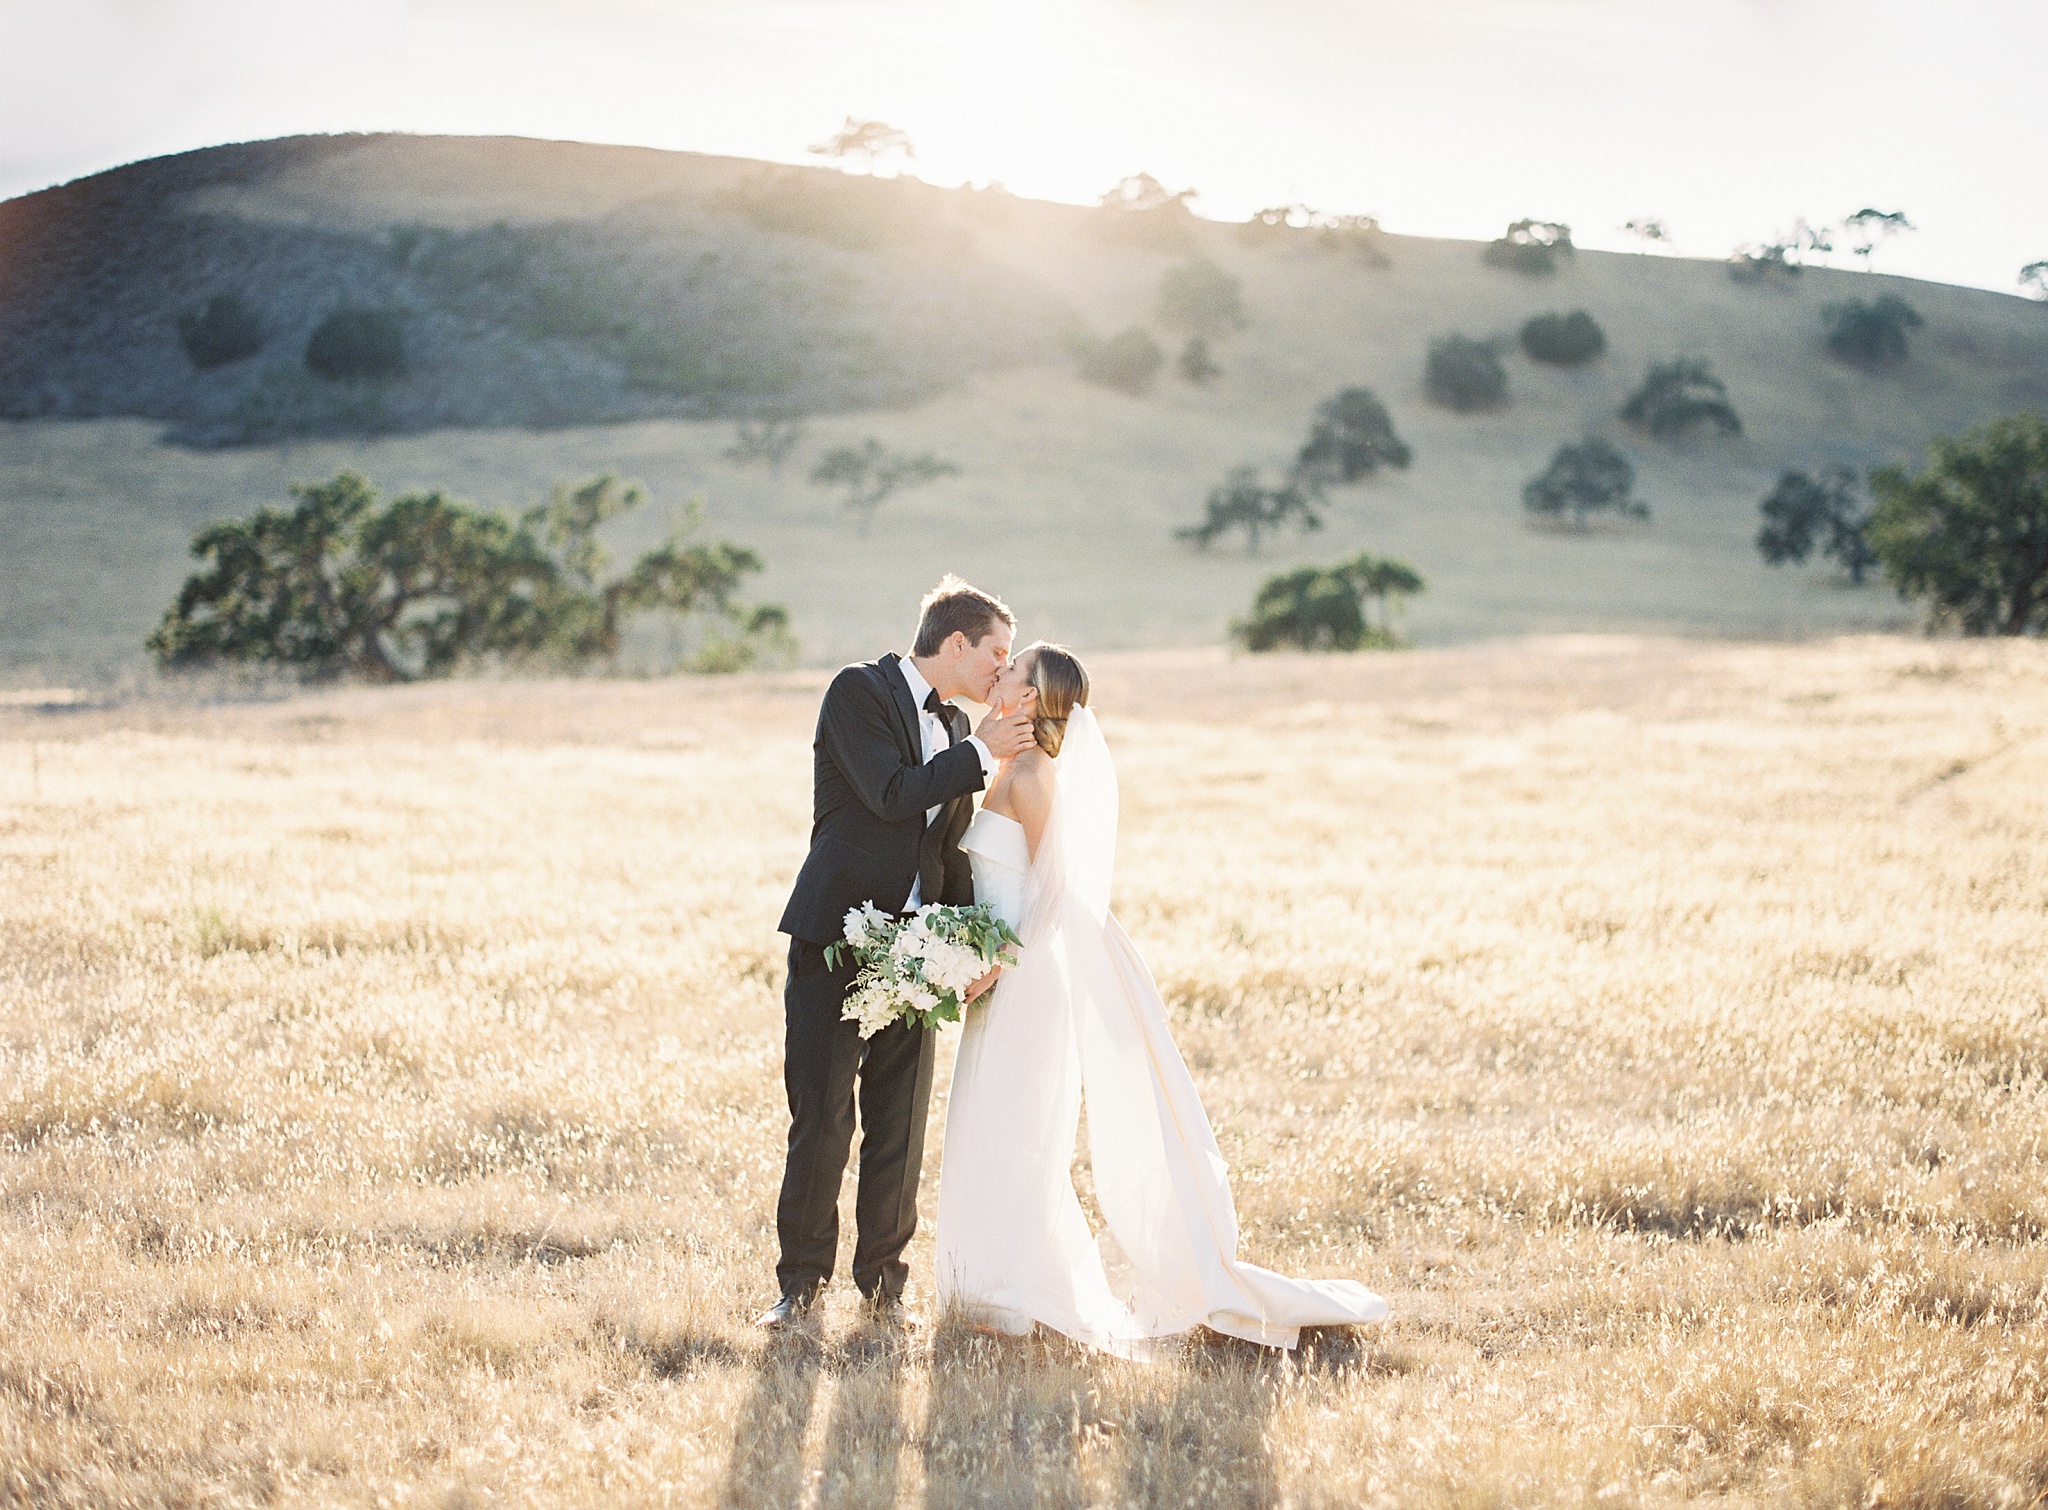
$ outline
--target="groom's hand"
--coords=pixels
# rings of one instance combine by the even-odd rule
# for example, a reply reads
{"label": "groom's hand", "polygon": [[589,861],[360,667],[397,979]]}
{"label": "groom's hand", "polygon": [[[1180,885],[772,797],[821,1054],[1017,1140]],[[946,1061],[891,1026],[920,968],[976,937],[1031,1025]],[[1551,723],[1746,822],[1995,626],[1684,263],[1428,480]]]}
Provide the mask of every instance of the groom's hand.
{"label": "groom's hand", "polygon": [[1030,717],[1017,713],[1005,714],[999,709],[989,712],[974,733],[998,761],[1007,761],[1019,755],[1034,742]]}
{"label": "groom's hand", "polygon": [[970,985],[965,994],[964,1001],[971,1004],[995,984],[1003,970],[999,965],[981,977]]}

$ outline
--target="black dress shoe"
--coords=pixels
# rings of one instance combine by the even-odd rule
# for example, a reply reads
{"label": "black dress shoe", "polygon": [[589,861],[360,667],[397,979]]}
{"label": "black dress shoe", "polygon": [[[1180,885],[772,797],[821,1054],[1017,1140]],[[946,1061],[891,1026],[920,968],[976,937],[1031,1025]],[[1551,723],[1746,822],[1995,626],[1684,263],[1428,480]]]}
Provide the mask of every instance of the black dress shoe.
{"label": "black dress shoe", "polygon": [[794,1292],[784,1294],[775,1305],[758,1315],[754,1324],[762,1329],[776,1330],[788,1327],[803,1319],[817,1303],[818,1291]]}
{"label": "black dress shoe", "polygon": [[871,1322],[892,1327],[914,1326],[915,1322],[906,1309],[904,1301],[900,1295],[877,1292],[863,1297],[862,1308],[865,1318]]}

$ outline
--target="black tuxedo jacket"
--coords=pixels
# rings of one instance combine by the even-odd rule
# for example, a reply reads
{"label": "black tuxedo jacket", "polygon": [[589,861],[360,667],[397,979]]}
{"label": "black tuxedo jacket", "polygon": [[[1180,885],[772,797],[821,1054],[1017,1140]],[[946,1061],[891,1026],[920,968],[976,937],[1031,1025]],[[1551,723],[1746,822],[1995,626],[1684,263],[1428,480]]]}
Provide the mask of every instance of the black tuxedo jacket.
{"label": "black tuxedo jacket", "polygon": [[[923,902],[961,905],[973,901],[971,870],[958,842],[972,816],[972,796],[984,783],[979,753],[968,743],[962,714],[948,719],[954,745],[924,762],[918,712],[893,652],[874,662],[846,666],[836,675],[823,700],[814,741],[814,819],[810,849],[778,927],[781,932],[822,946],[843,936],[845,912],[867,901],[890,913],[902,910],[915,880],[923,879]],[[926,810],[940,804],[945,810],[927,827]]]}

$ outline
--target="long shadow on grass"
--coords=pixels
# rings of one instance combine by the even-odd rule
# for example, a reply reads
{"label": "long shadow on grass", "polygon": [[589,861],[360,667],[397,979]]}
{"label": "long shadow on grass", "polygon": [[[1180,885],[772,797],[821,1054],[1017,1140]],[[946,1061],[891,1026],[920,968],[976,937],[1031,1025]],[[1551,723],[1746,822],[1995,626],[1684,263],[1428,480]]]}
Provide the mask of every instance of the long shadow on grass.
{"label": "long shadow on grass", "polygon": [[903,1376],[909,1339],[900,1323],[870,1316],[837,1350],[838,1388],[826,1430],[819,1502],[823,1507],[892,1506],[896,1503],[901,1455],[908,1434],[902,1408]]}
{"label": "long shadow on grass", "polygon": [[1197,1506],[1241,1510],[1264,1510],[1279,1503],[1278,1487],[1265,1440],[1273,1371],[1292,1366],[1276,1351],[1200,1330],[1187,1344],[1178,1360],[1161,1364],[1137,1381],[1113,1416],[1120,1448],[1120,1504],[1136,1506]]}
{"label": "long shadow on grass", "polygon": [[942,1323],[934,1340],[928,1407],[922,1438],[926,1484],[924,1503],[931,1510],[953,1510],[964,1505],[1002,1510],[1070,1510],[1084,1502],[1080,1452],[1094,1414],[1096,1360],[1059,1338],[1008,1339],[986,1336],[954,1322]]}
{"label": "long shadow on grass", "polygon": [[737,1507],[793,1507],[800,1502],[804,1485],[803,1440],[811,1415],[823,1359],[820,1339],[813,1329],[799,1328],[773,1334],[758,1357],[753,1388],[738,1418],[733,1448],[719,1504]]}

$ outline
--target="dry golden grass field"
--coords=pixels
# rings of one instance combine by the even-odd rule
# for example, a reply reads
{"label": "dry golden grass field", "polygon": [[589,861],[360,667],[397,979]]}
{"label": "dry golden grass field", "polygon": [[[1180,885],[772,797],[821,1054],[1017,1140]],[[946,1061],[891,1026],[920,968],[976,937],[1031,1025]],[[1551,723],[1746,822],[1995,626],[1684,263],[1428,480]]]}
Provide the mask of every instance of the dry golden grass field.
{"label": "dry golden grass field", "polygon": [[[64,713],[0,710],[0,1500],[20,1505],[1601,1505],[2042,1506],[2048,1487],[2048,646],[1861,639],[1795,647],[1563,638],[1349,660],[1142,652],[1103,660],[1097,699],[1126,783],[1118,910],[1156,968],[1234,1174],[1248,1258],[1293,1272],[1358,1276],[1390,1297],[1393,1323],[1281,1356],[1211,1341],[1156,1369],[923,1325],[905,1334],[866,1330],[842,1289],[816,1337],[765,1347],[746,1319],[768,1297],[781,1136],[778,907],[803,845],[817,674],[734,681],[466,683],[212,706],[158,700]],[[928,1296],[929,1226],[913,1251]]]}

